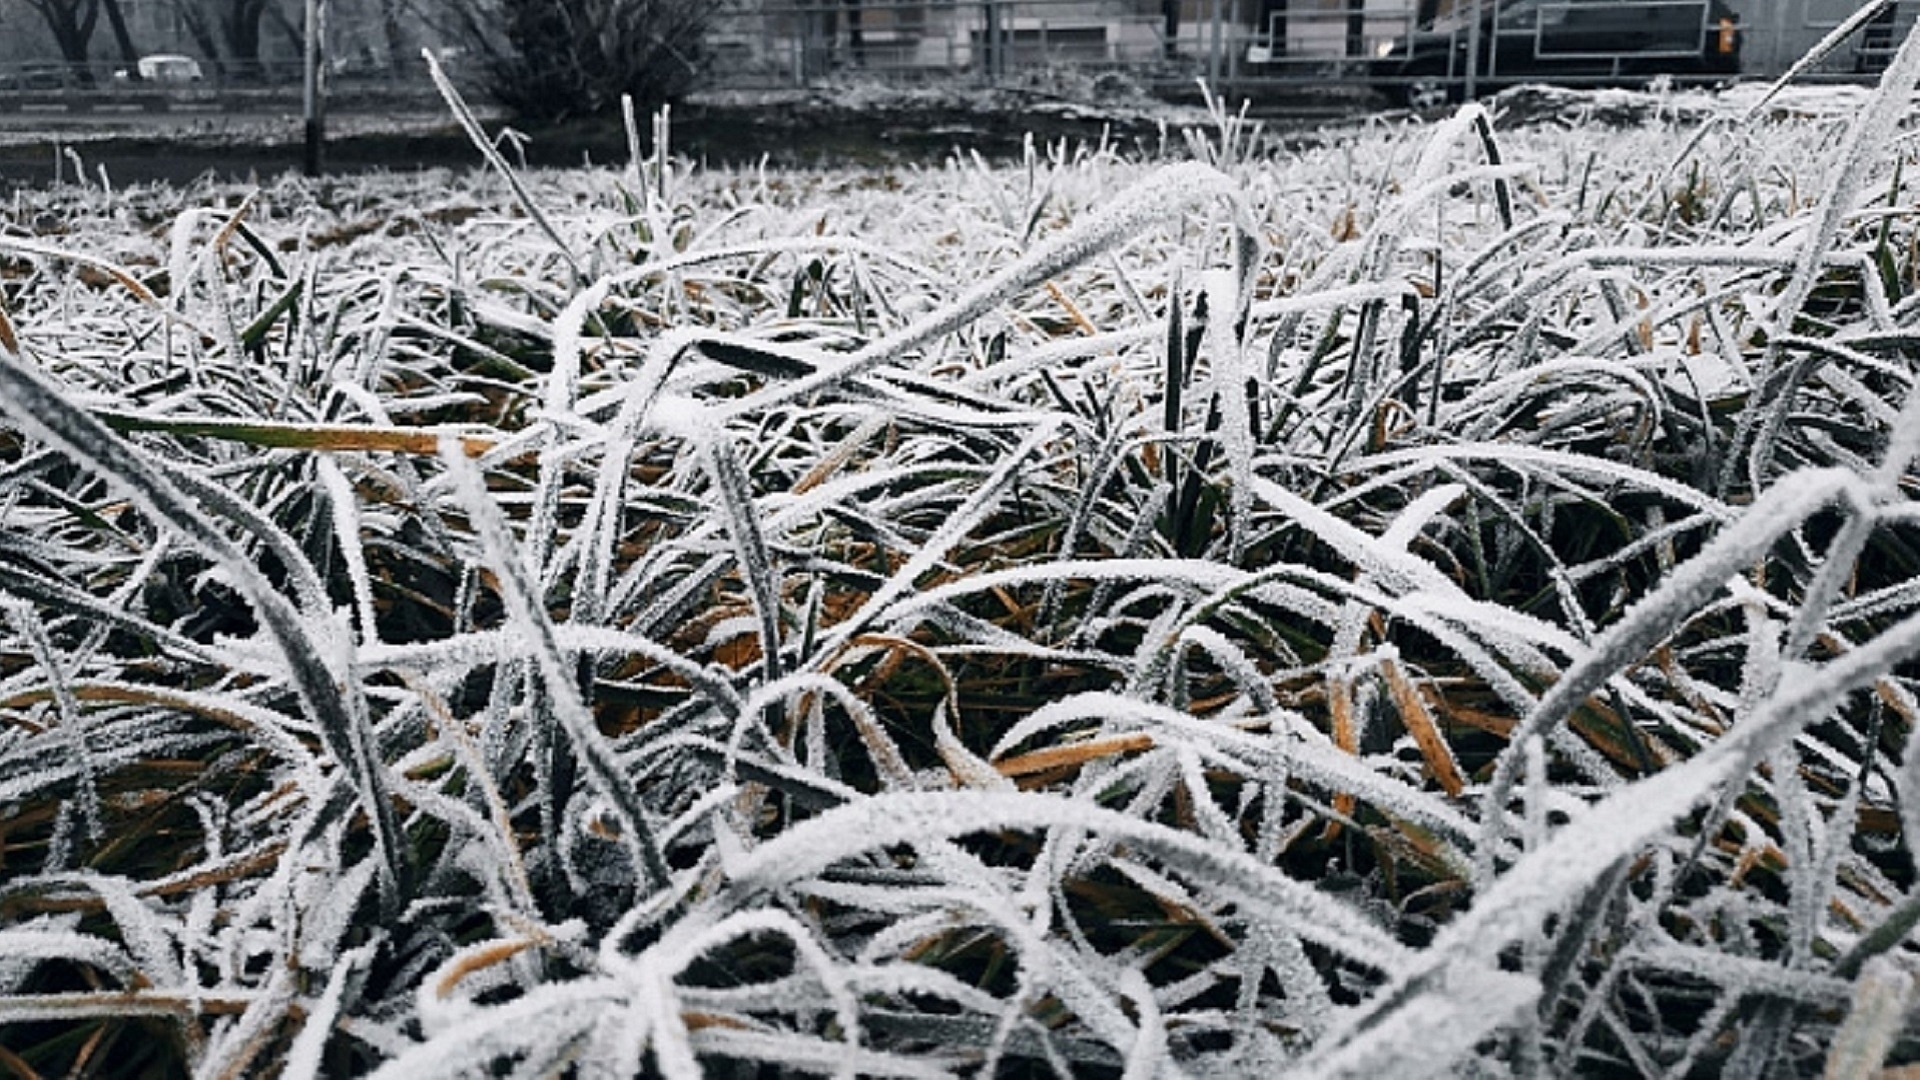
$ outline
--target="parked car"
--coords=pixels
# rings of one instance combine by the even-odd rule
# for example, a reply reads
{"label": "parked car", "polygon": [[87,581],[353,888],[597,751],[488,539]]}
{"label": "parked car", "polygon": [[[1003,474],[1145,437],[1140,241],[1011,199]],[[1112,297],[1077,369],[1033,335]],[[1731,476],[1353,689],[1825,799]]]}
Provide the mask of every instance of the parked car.
{"label": "parked car", "polygon": [[[1527,81],[1633,84],[1662,75],[1689,77],[1731,76],[1739,71],[1741,39],[1737,16],[1723,0],[1481,0],[1475,78],[1477,86],[1492,89]],[[1373,74],[1407,105],[1424,110],[1461,98],[1468,72],[1473,9],[1463,2],[1454,16],[1420,28],[1390,45],[1374,64]]]}
{"label": "parked car", "polygon": [[48,61],[34,61],[0,67],[0,90],[53,91],[84,83],[88,75],[84,66]]}
{"label": "parked car", "polygon": [[[177,54],[154,54],[140,58],[137,62],[137,71],[140,79],[147,82],[170,84],[190,84],[202,81],[204,76],[201,66],[195,58]],[[128,79],[128,72],[123,69],[115,72],[116,79]]]}

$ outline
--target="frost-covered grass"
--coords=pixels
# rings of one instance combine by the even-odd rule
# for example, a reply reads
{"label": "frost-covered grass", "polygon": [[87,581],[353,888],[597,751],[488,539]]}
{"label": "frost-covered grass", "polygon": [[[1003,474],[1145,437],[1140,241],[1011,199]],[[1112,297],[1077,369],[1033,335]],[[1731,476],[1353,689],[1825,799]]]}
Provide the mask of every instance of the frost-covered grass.
{"label": "frost-covered grass", "polygon": [[17,194],[0,243],[0,1063],[25,1075],[752,1075],[758,1062],[801,1073],[1036,1075],[1806,1074],[1920,1060],[1910,1035],[1920,840],[1920,514],[1914,509],[1920,268],[1907,97],[1920,54],[1910,47],[1881,91],[1830,110],[1720,107],[1614,131],[1575,121],[1500,131],[1478,107],[1437,123],[1371,123],[1303,148],[1268,145],[1224,112],[1181,162],[1096,146],[1036,148],[1025,164],[797,174],[697,170],[657,152],[626,170]]}

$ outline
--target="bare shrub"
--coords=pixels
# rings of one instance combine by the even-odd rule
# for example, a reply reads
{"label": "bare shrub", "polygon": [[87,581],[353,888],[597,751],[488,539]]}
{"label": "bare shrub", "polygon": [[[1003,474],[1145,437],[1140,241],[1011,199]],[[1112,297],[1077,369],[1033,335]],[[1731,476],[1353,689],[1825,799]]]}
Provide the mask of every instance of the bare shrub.
{"label": "bare shrub", "polygon": [[494,99],[524,120],[551,122],[617,111],[623,94],[648,109],[684,94],[700,68],[704,38],[716,6],[703,0],[494,0],[490,3],[456,6],[460,29],[480,61],[483,79]]}

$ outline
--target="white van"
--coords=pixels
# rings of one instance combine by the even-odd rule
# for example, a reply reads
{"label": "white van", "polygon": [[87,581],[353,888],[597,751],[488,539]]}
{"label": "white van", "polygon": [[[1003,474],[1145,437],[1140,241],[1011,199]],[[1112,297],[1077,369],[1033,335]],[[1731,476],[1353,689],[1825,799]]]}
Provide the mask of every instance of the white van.
{"label": "white van", "polygon": [[151,82],[181,84],[200,82],[203,78],[203,72],[197,60],[189,56],[174,54],[156,54],[141,58],[137,65],[140,79]]}

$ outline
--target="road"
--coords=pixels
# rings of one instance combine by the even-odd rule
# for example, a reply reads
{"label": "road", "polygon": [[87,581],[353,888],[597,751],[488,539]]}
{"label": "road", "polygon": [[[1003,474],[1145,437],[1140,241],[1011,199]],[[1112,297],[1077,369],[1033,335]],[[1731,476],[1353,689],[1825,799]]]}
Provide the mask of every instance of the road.
{"label": "road", "polygon": [[[930,98],[908,94],[851,110],[823,91],[798,91],[675,106],[674,151],[714,163],[754,164],[764,159],[776,166],[867,165],[940,161],[959,147],[992,158],[1018,158],[1028,132],[1043,144],[1057,139],[1157,143],[1171,115],[1171,127],[1212,123],[1201,110],[1146,101],[1119,109],[971,87],[965,94]],[[99,183],[101,170],[114,186],[160,181],[181,184],[209,174],[225,179],[271,176],[300,168],[304,157],[300,105],[283,94],[273,101],[176,103],[164,113],[128,105],[0,110],[0,191],[65,182]],[[359,99],[330,105],[324,159],[327,173],[477,167],[482,159],[437,98],[415,94],[399,100]],[[628,156],[626,133],[616,121],[584,121],[533,132],[524,152],[529,165],[623,164]],[[1362,98],[1263,101],[1255,111],[1271,130],[1299,130],[1365,110]]]}
{"label": "road", "polygon": [[[102,168],[115,186],[158,181],[181,184],[208,174],[227,179],[273,175],[302,167],[304,126],[298,103],[228,105],[195,103],[158,112],[133,107],[31,108],[0,112],[0,190],[76,180],[76,157],[89,183],[98,183]],[[328,171],[357,172],[378,168],[399,169],[477,161],[477,156],[446,111],[421,100],[392,108],[333,110],[326,119]]]}

